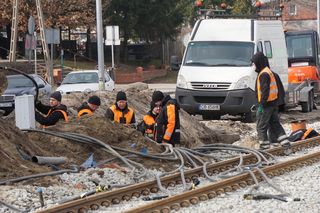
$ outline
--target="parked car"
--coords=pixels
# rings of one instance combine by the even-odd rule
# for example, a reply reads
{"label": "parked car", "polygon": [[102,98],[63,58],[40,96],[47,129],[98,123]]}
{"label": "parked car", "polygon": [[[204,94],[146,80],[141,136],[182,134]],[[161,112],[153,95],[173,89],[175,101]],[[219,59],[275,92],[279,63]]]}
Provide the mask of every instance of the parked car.
{"label": "parked car", "polygon": [[[81,71],[74,71],[69,73],[64,79],[61,84],[56,90],[61,92],[61,94],[68,94],[76,92],[91,92],[99,90],[99,81],[98,70],[85,70]],[[114,82],[110,77],[108,73],[105,73],[105,90],[109,91],[113,91],[114,89]]]}
{"label": "parked car", "polygon": [[[4,115],[7,115],[11,113],[14,109],[14,100],[16,96],[27,95],[36,95],[36,88],[33,82],[28,78],[23,75],[9,75],[8,74],[7,79],[8,84],[6,89],[2,95],[0,97],[0,110],[4,110]],[[48,96],[50,95],[52,90],[52,86],[40,76],[35,74],[30,74],[29,76],[33,78],[36,82],[38,86],[39,91],[39,95],[40,94],[44,96]]]}

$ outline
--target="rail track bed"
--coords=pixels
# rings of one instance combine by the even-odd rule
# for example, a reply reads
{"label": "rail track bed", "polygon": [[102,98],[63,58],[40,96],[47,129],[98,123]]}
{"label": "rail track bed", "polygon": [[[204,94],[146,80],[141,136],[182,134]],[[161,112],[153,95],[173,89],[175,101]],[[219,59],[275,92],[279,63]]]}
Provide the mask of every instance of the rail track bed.
{"label": "rail track bed", "polygon": [[[192,205],[215,197],[226,192],[230,192],[242,188],[246,187],[255,183],[255,181],[249,173],[245,173],[239,175],[215,182],[203,187],[192,190],[157,201],[151,202],[146,205],[140,206],[126,212],[168,212]],[[121,203],[123,200],[127,201],[134,197],[146,196],[150,194],[159,192],[158,184],[156,180],[152,180],[136,184],[123,188],[118,189],[111,191],[97,193],[91,196],[38,211],[36,212],[77,212],[81,213],[90,210],[97,210],[101,207],[109,207],[113,205]],[[277,176],[296,169],[302,166],[311,164],[320,160],[320,151],[315,153],[304,155],[300,157],[272,165],[265,166],[260,170],[269,177]],[[207,165],[206,172],[210,175],[218,174],[236,167],[239,163],[239,161],[243,161],[243,165],[253,164],[258,160],[252,153],[241,157],[237,157],[227,160]],[[320,137],[316,137],[307,140],[296,142],[291,147],[291,152],[296,152],[307,148],[311,148],[320,145]],[[177,173],[172,175],[166,176],[160,179],[163,187],[171,187],[182,183],[181,174]],[[205,173],[203,167],[199,167],[184,172],[186,182],[191,183],[194,178],[205,177]],[[281,147],[278,147],[267,150],[267,153],[278,156],[285,154],[285,150]],[[258,181],[263,181],[263,176],[258,169],[253,169],[252,172],[256,177]]]}

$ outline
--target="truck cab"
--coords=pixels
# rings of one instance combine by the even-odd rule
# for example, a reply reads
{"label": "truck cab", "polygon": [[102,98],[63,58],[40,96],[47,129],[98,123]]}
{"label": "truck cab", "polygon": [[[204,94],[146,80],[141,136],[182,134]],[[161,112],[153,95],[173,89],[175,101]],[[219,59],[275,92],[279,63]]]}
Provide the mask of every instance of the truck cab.
{"label": "truck cab", "polygon": [[314,94],[319,94],[320,67],[319,66],[319,43],[318,32],[311,30],[307,30],[305,31],[298,31],[286,32],[285,34],[288,56],[288,75],[289,91],[293,91],[297,88],[306,83],[310,84],[313,87],[311,91],[309,91],[310,95],[310,99],[301,104],[302,106],[302,111],[309,112],[307,111],[312,111],[313,105],[313,100]]}
{"label": "truck cab", "polygon": [[284,34],[281,21],[275,20],[234,19],[205,19],[197,21],[191,35],[190,40],[186,49],[178,75],[176,89],[176,98],[181,107],[190,114],[198,114],[202,115],[203,119],[218,119],[223,115],[227,114],[232,115],[241,115],[246,123],[254,121],[255,114],[251,109],[257,102],[255,91],[255,85],[257,74],[252,68],[251,58],[258,51],[263,52],[268,58],[272,70],[278,73],[286,89],[288,80],[287,71],[288,67],[287,56]]}

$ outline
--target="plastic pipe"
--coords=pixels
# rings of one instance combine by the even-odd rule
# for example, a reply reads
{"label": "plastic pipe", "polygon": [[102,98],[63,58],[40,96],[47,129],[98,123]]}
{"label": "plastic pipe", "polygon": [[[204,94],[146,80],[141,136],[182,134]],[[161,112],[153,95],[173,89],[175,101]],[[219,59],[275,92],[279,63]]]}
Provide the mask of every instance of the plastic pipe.
{"label": "plastic pipe", "polygon": [[33,156],[32,158],[32,162],[34,162],[40,164],[51,164],[55,165],[62,164],[66,163],[67,159],[66,157],[53,157],[37,156]]}

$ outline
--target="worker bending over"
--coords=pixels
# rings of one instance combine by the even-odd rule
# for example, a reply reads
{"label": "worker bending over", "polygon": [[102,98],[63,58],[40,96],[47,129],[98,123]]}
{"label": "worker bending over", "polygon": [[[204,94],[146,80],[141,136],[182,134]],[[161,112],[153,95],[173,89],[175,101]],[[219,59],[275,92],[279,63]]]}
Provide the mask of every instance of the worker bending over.
{"label": "worker bending over", "polygon": [[179,108],[180,110],[179,104],[178,104],[176,99],[171,99],[170,95],[166,95],[161,102],[162,108],[157,118],[156,117],[155,132],[155,140],[159,143],[169,143],[175,146],[175,144],[179,144],[180,142],[180,127]]}
{"label": "worker bending over", "polygon": [[[61,119],[65,120],[65,122],[68,122],[67,109],[68,108],[64,105],[60,103],[62,98],[60,92],[56,91],[57,92],[52,93],[50,97],[49,106],[48,105],[44,105],[39,101],[36,102],[35,106],[38,111],[35,112],[35,120],[45,127],[46,126],[50,126],[54,125]],[[42,114],[38,113],[41,112]]]}
{"label": "worker bending over", "polygon": [[79,118],[83,115],[93,115],[94,112],[98,109],[101,104],[101,101],[99,97],[94,95],[89,98],[88,101],[83,103],[78,109],[78,113],[77,118]]}
{"label": "worker bending over", "polygon": [[138,125],[138,130],[144,134],[146,136],[154,140],[154,133],[155,125],[155,121],[160,112],[162,108],[161,106],[164,96],[162,92],[160,91],[154,91],[153,95],[152,96],[152,100],[150,104],[150,111],[143,117],[143,121]]}

